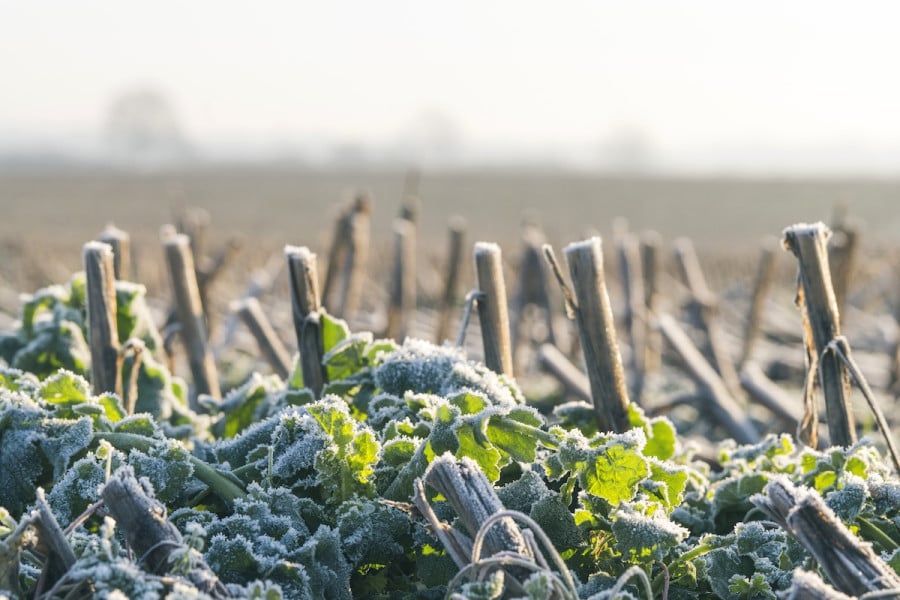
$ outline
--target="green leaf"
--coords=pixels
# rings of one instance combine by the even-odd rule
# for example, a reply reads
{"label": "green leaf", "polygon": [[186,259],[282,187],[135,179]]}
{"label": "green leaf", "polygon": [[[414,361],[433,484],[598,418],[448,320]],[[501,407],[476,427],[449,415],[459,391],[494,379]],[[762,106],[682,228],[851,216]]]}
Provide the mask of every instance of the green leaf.
{"label": "green leaf", "polygon": [[768,480],[768,475],[761,473],[753,473],[742,476],[726,479],[715,489],[711,507],[717,531],[723,533],[731,530],[735,523],[743,520],[745,514],[754,507],[749,498],[754,494],[761,493]]}
{"label": "green leaf", "polygon": [[677,450],[677,440],[675,426],[667,419],[663,417],[647,418],[640,407],[631,402],[628,409],[629,421],[632,427],[641,427],[645,434],[647,441],[643,451],[646,456],[652,456],[664,460],[671,458]]}
{"label": "green leaf", "polygon": [[458,458],[467,457],[472,459],[476,462],[487,477],[489,481],[494,482],[499,480],[502,455],[496,448],[478,443],[475,433],[471,424],[464,424],[455,429],[458,442],[458,448],[456,454]]}
{"label": "green leaf", "polygon": [[355,494],[368,495],[373,494],[373,484],[372,480],[380,452],[380,446],[373,431],[363,424],[356,421],[350,416],[346,405],[341,399],[334,396],[329,396],[319,401],[304,407],[334,443],[327,445],[316,454],[315,465],[318,472],[320,483],[328,493],[329,501],[337,503],[347,500]]}
{"label": "green leaf", "polygon": [[837,479],[837,475],[834,471],[828,470],[830,471],[825,471],[816,475],[814,479],[814,486],[817,491],[824,492],[829,488],[831,488],[835,483]]}
{"label": "green leaf", "polygon": [[689,531],[685,528],[670,521],[664,517],[644,515],[632,510],[621,510],[616,512],[612,527],[612,531],[616,541],[616,547],[630,562],[647,563],[662,561],[667,558],[670,553],[674,551],[679,543],[688,537]]}
{"label": "green leaf", "polygon": [[758,600],[776,600],[777,596],[773,591],[771,587],[762,574],[756,573],[749,577],[743,577],[739,575],[735,575],[730,578],[728,582],[728,588],[729,592],[739,599]]}
{"label": "green leaf", "polygon": [[370,365],[375,365],[381,362],[384,357],[398,350],[399,346],[392,340],[388,339],[380,339],[372,342],[366,350],[366,358]]}
{"label": "green leaf", "polygon": [[33,501],[37,482],[42,476],[46,464],[43,460],[38,448],[41,438],[40,431],[41,415],[38,411],[14,408],[0,412],[0,488],[0,504],[16,515],[21,513],[25,507]]}
{"label": "green leaf", "polygon": [[218,407],[224,415],[212,425],[211,430],[218,438],[223,439],[233,438],[252,424],[268,417],[276,408],[280,398],[279,393],[282,387],[280,379],[276,376],[264,377],[255,373],[242,386],[230,392]]}
{"label": "green leaf", "polygon": [[601,434],[587,440],[579,430],[564,431],[554,428],[549,432],[559,434],[561,442],[556,452],[548,456],[544,464],[547,475],[554,480],[562,479],[567,473],[576,477],[583,490],[615,506],[622,502],[633,499],[637,492],[639,483],[650,475],[649,460],[640,453],[644,442],[643,432],[639,429],[633,429],[626,433],[614,435]]}
{"label": "green leaf", "polygon": [[339,341],[323,356],[323,363],[326,368],[328,381],[336,381],[354,375],[368,366],[367,352],[373,336],[368,332],[351,335]]}
{"label": "green leaf", "polygon": [[103,394],[96,399],[102,408],[105,416],[112,423],[116,423],[125,417],[126,415],[125,411],[118,397],[112,394]]}
{"label": "green leaf", "polygon": [[341,342],[350,336],[350,331],[348,325],[344,320],[333,317],[323,310],[319,314],[322,339],[322,345],[323,353],[327,354]]}
{"label": "green leaf", "polygon": [[86,379],[69,371],[61,370],[45,380],[39,391],[39,396],[49,403],[64,410],[71,409],[74,405],[89,402],[91,395],[91,388]]}
{"label": "green leaf", "polygon": [[4,388],[13,391],[21,391],[31,396],[41,386],[41,382],[33,375],[18,369],[0,366],[0,388]]}
{"label": "green leaf", "polygon": [[141,413],[126,417],[114,424],[114,432],[121,433],[126,433],[149,437],[155,437],[160,434],[159,427],[151,416],[145,413]]}
{"label": "green leaf", "polygon": [[73,457],[87,448],[93,441],[93,430],[91,418],[84,417],[75,421],[58,419],[48,420],[45,424],[45,431],[40,442],[40,446],[47,460],[53,467],[53,475],[54,479],[60,478],[68,466]]}
{"label": "green leaf", "polygon": [[476,394],[465,392],[450,397],[449,402],[460,409],[462,415],[467,415],[476,414],[482,411],[488,404],[486,399]]}
{"label": "green leaf", "polygon": [[154,320],[145,299],[147,289],[142,285],[130,282],[117,280],[115,283],[117,331],[120,341],[124,342],[133,338],[143,341],[147,349],[153,352],[162,347],[162,339],[155,325]]}
{"label": "green leaf", "polygon": [[541,419],[533,412],[527,409],[514,409],[501,417],[492,417],[487,421],[486,436],[491,442],[515,460],[528,463],[534,462],[536,458],[536,450],[539,441],[538,437],[526,435],[521,428],[514,427],[515,423],[521,423],[530,427],[539,428],[542,424]]}
{"label": "green leaf", "polygon": [[605,499],[615,506],[622,502],[633,498],[636,492],[637,484],[649,475],[647,461],[637,450],[620,445],[612,444],[597,453],[592,463],[587,465],[584,477],[586,491],[594,495]]}

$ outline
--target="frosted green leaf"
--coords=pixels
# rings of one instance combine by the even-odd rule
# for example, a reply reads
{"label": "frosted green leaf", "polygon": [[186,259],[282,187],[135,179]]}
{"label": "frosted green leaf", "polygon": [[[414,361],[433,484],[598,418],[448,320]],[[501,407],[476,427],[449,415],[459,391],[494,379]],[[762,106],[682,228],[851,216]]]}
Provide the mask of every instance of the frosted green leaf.
{"label": "frosted green leaf", "polygon": [[458,425],[459,409],[443,401],[434,406],[433,419],[425,453],[429,462],[435,457],[446,452],[455,453],[460,445],[456,433],[456,429]]}
{"label": "frosted green leaf", "polygon": [[528,515],[542,527],[556,549],[561,552],[578,547],[583,540],[582,532],[576,525],[573,515],[559,492],[550,489],[538,473],[527,469],[518,479],[497,490],[498,496],[506,509],[521,511]]}
{"label": "frosted green leaf", "polygon": [[792,468],[792,457],[795,451],[794,442],[788,434],[768,434],[759,443],[728,447],[734,442],[726,442],[720,452],[720,460],[738,465],[744,463],[753,468],[764,469],[770,471],[779,471]]}
{"label": "frosted green leaf", "polygon": [[160,435],[159,427],[151,416],[147,414],[134,414],[126,417],[114,424],[114,432],[129,433],[149,437],[154,437]]}
{"label": "frosted green leaf", "polygon": [[212,425],[211,430],[220,439],[232,438],[254,423],[268,417],[274,410],[279,399],[277,393],[284,387],[278,376],[263,377],[255,372],[246,383],[228,393],[219,406],[223,415]]}
{"label": "frosted green leaf", "polygon": [[742,520],[748,511],[752,509],[753,505],[750,501],[750,496],[762,492],[769,478],[764,474],[756,473],[725,480],[715,488],[711,509],[717,531],[723,533],[730,531],[734,524]]}
{"label": "frosted green leaf", "polygon": [[142,285],[130,282],[117,280],[115,283],[117,331],[119,340],[124,341],[134,338],[141,339],[149,351],[154,352],[162,347],[162,340],[146,302],[146,288]]}
{"label": "frosted green leaf", "polygon": [[188,452],[178,441],[170,440],[156,444],[146,453],[131,449],[127,461],[134,467],[136,476],[141,477],[146,477],[152,485],[157,499],[166,504],[186,503],[188,497],[201,489],[193,479],[194,467],[190,461]]}
{"label": "frosted green leaf", "polygon": [[539,571],[534,573],[522,584],[528,600],[543,600],[553,598],[555,593],[555,588],[551,576],[545,571]]}
{"label": "frosted green leaf", "polygon": [[0,504],[16,515],[20,515],[25,506],[33,501],[35,484],[44,469],[38,446],[41,438],[38,432],[34,430],[41,418],[40,412],[18,409],[0,411],[0,488]]}
{"label": "frosted green leaf", "polygon": [[458,448],[456,454],[458,458],[468,457],[475,461],[487,477],[489,481],[494,482],[499,480],[502,455],[496,448],[483,445],[476,440],[472,425],[466,424],[459,426],[456,430],[456,435],[458,442]]}
{"label": "frosted green leaf", "polygon": [[[41,317],[50,318],[46,313],[52,313],[55,307],[68,305],[71,296],[69,290],[60,285],[52,285],[41,289],[29,296],[25,296],[21,309],[21,321],[22,329],[26,337],[34,335],[36,328],[41,321]],[[77,310],[72,312],[77,315]]]}
{"label": "frosted green leaf", "polygon": [[348,377],[357,373],[368,366],[368,348],[372,341],[373,337],[371,333],[365,332],[351,335],[339,341],[324,355],[323,360],[329,381],[336,381]]}
{"label": "frosted green leaf", "polygon": [[674,551],[679,543],[688,537],[689,531],[663,517],[653,516],[647,516],[634,511],[626,510],[620,510],[615,513],[612,529],[616,542],[616,547],[629,561],[641,563],[649,563],[666,559],[670,552]]}
{"label": "frosted green leaf", "polygon": [[283,592],[280,586],[267,582],[256,581],[248,585],[244,591],[244,594],[248,600],[283,600]]}
{"label": "frosted green leaf", "polygon": [[764,600],[776,600],[777,596],[773,591],[770,585],[762,574],[756,573],[749,577],[737,575],[732,576],[728,581],[728,592],[735,598],[741,599]]}
{"label": "frosted green leaf", "polygon": [[104,416],[112,423],[116,423],[125,417],[126,415],[125,411],[118,397],[112,394],[104,393],[96,399],[101,408],[102,407]]}
{"label": "frosted green leaf", "polygon": [[642,428],[647,439],[643,452],[647,456],[653,456],[662,460],[670,459],[677,451],[677,440],[675,426],[667,419],[663,417],[647,418],[642,409],[632,402],[628,409],[629,422],[632,427],[638,427]]}
{"label": "frosted green leaf", "polygon": [[662,461],[652,457],[649,462],[651,471],[650,480],[658,484],[657,492],[664,505],[669,511],[681,503],[688,478],[686,467]]}
{"label": "frosted green leaf", "polygon": [[467,415],[476,414],[484,409],[487,405],[487,401],[482,396],[467,392],[463,392],[449,398],[449,402],[453,405],[459,408],[462,415]]}
{"label": "frosted green leaf", "polygon": [[324,353],[327,354],[341,342],[350,336],[350,331],[346,322],[330,315],[326,311],[321,311],[319,315],[322,339],[322,348]]}
{"label": "frosted green leaf", "polygon": [[254,555],[253,546],[249,540],[240,534],[229,538],[221,534],[212,537],[209,541],[208,551],[205,553],[208,564],[217,574],[222,581],[228,583],[244,583],[258,579],[259,567],[259,561]]}
{"label": "frosted green leaf", "polygon": [[106,469],[108,463],[112,473],[125,461],[125,454],[112,449],[112,456],[99,458],[95,452],[88,452],[85,457],[78,459],[53,486],[47,497],[50,505],[54,511],[60,523],[68,523],[80,514],[91,504],[100,499],[100,490],[106,479]]}
{"label": "frosted green leaf", "polygon": [[54,480],[59,478],[67,468],[70,461],[74,456],[88,447],[93,441],[93,430],[91,418],[84,417],[75,421],[54,419],[45,421],[43,434],[40,441],[40,446],[48,462],[52,465]]}
{"label": "frosted green leaf", "polygon": [[0,388],[4,388],[13,391],[21,391],[26,394],[31,395],[40,387],[41,383],[35,376],[18,369],[0,366]]}
{"label": "frosted green leaf", "polygon": [[44,381],[39,392],[40,397],[52,404],[63,407],[67,407],[88,401],[91,395],[90,385],[85,378],[65,370],[61,370]]}
{"label": "frosted green leaf", "polygon": [[402,560],[405,550],[400,541],[410,535],[411,522],[407,515],[397,509],[373,500],[355,498],[343,503],[337,510],[337,526],[340,533],[341,543],[344,554],[354,567],[369,564],[388,564],[396,560]]}
{"label": "frosted green leaf", "polygon": [[614,506],[622,502],[633,498],[637,488],[637,484],[649,475],[648,462],[636,449],[614,444],[606,447],[595,455],[594,460],[586,465],[584,477],[586,491],[607,500]]}
{"label": "frosted green leaf", "polygon": [[375,384],[385,392],[402,397],[409,391],[420,393],[437,394],[441,392],[444,383],[455,364],[465,359],[459,350],[452,348],[437,347],[424,341],[408,338],[402,347],[395,352],[384,357],[383,361],[373,371]]}
{"label": "frosted green leaf", "polygon": [[535,461],[538,439],[517,429],[509,422],[515,422],[539,429],[543,424],[542,418],[532,409],[525,407],[511,409],[502,416],[490,417],[487,422],[486,433],[488,440],[517,461],[530,463]]}
{"label": "frosted green leaf", "polygon": [[780,529],[768,529],[758,522],[738,523],[731,534],[720,537],[712,536],[704,542],[715,549],[698,560],[703,566],[704,574],[712,589],[719,597],[734,600],[741,600],[745,598],[769,598],[771,593],[787,589],[791,585],[793,568],[806,559],[807,555],[797,543],[790,539],[787,533]]}
{"label": "frosted green leaf", "polygon": [[380,363],[383,358],[396,351],[399,347],[393,340],[387,339],[380,339],[372,342],[366,350],[366,358],[371,366]]}
{"label": "frosted green leaf", "polygon": [[382,462],[388,465],[395,466],[401,466],[409,461],[415,453],[418,446],[418,442],[411,438],[394,438],[384,443],[382,450]]}
{"label": "frosted green leaf", "polygon": [[350,416],[345,403],[337,397],[330,396],[305,407],[308,412],[317,422],[332,443],[322,448],[316,455],[315,464],[320,476],[320,482],[329,493],[332,502],[340,502],[348,499],[355,493],[367,495],[372,493],[372,477],[380,452],[380,446],[373,431],[363,424],[356,421]]}
{"label": "frosted green leaf", "polygon": [[[61,286],[50,286],[37,291],[26,299],[21,308],[20,328],[15,335],[16,340],[8,337],[3,340],[2,347],[3,355],[11,366],[30,372],[39,378],[45,378],[62,367],[83,375],[89,370],[90,354],[84,335],[84,304],[71,294],[70,288]],[[77,281],[77,275],[72,282]]]}
{"label": "frosted green leaf", "polygon": [[864,509],[867,496],[867,486],[864,480],[846,471],[841,477],[838,488],[824,496],[826,504],[845,522],[850,522],[858,516]]}
{"label": "frosted green leaf", "polygon": [[294,556],[297,561],[304,565],[309,576],[311,590],[315,598],[322,598],[326,600],[351,600],[350,581],[351,568],[344,556],[341,548],[339,531],[325,526],[321,526]]}

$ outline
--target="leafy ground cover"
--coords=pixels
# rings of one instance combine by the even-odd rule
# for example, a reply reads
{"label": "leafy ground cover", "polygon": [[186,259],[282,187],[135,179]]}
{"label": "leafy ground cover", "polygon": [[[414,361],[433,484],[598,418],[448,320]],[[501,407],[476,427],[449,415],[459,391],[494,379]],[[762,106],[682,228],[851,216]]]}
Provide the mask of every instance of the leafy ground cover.
{"label": "leafy ground cover", "polygon": [[[714,469],[681,443],[671,422],[630,409],[631,430],[620,434],[595,431],[589,404],[570,402],[543,414],[528,406],[517,383],[467,359],[459,350],[410,339],[402,345],[364,333],[351,333],[344,322],[322,314],[322,338],[328,383],[318,399],[305,387],[299,367],[288,380],[255,374],[220,401],[202,402],[203,415],[188,408],[186,383],[168,373],[140,285],[117,283],[119,338],[140,339],[146,348],[139,363],[131,356],[123,361],[123,394],[94,395],[90,387],[83,277],[77,274],[68,285],[42,289],[23,302],[18,329],[0,338],[0,499],[0,596],[52,598],[470,598],[729,598],[774,598],[810,581],[848,591],[795,530],[782,525],[771,507],[773,489],[799,494],[867,547],[873,561],[894,573],[900,566],[900,483],[876,449],[867,443],[819,451],[799,445],[787,435],[769,436],[756,445],[721,444]],[[482,560],[484,531],[468,529],[447,495],[423,483],[437,466],[450,462],[479,475],[525,532],[515,556],[499,550],[494,562]],[[172,529],[167,541],[138,553],[127,523],[113,519],[108,492],[114,484],[149,502],[157,521]],[[456,539],[469,566],[461,565],[441,540]],[[149,560],[163,545],[168,548],[163,561]],[[547,535],[542,551],[531,541]]]}

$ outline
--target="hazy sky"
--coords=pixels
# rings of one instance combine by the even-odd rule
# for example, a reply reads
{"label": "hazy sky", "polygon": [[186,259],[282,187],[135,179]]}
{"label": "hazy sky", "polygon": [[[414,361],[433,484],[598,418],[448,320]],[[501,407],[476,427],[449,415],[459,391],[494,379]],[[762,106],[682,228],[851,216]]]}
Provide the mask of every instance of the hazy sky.
{"label": "hazy sky", "polygon": [[868,155],[900,170],[900,115],[900,2],[806,0],[580,1],[553,2],[465,0],[441,3],[424,1],[229,2],[221,0],[90,1],[0,0],[0,136],[56,138],[97,132],[113,96],[136,86],[151,86],[167,93],[191,139],[203,145],[223,141],[256,144],[324,139],[378,143],[412,135],[418,122],[439,123],[441,115],[466,147],[527,148],[578,152],[599,146],[603,140],[639,135],[667,160],[742,160],[743,155],[803,151],[828,162],[835,148],[857,162]]}

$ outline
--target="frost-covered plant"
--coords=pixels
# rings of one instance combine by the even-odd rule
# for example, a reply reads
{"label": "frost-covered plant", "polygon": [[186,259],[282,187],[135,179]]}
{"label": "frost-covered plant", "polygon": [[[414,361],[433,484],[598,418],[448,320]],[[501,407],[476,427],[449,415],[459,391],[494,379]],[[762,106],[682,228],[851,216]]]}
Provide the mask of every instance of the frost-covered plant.
{"label": "frost-covered plant", "polygon": [[[470,459],[482,471],[507,509],[521,512],[543,530],[565,566],[523,577],[519,598],[556,598],[567,575],[580,598],[644,597],[646,580],[657,597],[667,589],[670,598],[770,598],[788,589],[794,568],[811,566],[806,551],[766,519],[750,500],[776,476],[813,489],[850,528],[893,565],[900,566],[900,484],[870,444],[820,451],[798,448],[789,436],[771,436],[752,446],[721,445],[718,471],[692,460],[690,450],[680,446],[673,423],[630,408],[630,432],[596,432],[588,406],[570,403],[547,416],[528,406],[515,382],[467,359],[459,350],[410,339],[401,346],[364,333],[351,334],[343,321],[321,314],[326,385],[319,398],[304,388],[300,369],[285,381],[255,374],[198,418],[183,407],[183,385],[150,355],[143,360],[135,415],[127,416],[117,395],[92,395],[83,352],[83,287],[77,278],[68,286],[42,290],[24,304],[20,329],[0,341],[0,350],[10,363],[33,369],[0,368],[0,537],[1,561],[0,588],[34,592],[44,567],[40,554],[17,551],[22,538],[14,533],[34,507],[36,486],[45,487],[52,512],[63,526],[79,520],[67,537],[78,559],[66,577],[85,582],[106,597],[205,597],[179,566],[165,578],[149,573],[97,507],[104,486],[116,469],[129,466],[161,504],[186,541],[181,561],[200,555],[233,596],[252,598],[443,598],[448,592],[467,598],[511,597],[498,570],[448,588],[459,568],[410,502],[414,482],[439,455]],[[142,289],[121,287],[120,336],[140,336],[152,350],[155,328],[141,317]],[[443,498],[428,498],[439,518],[453,521]]]}

